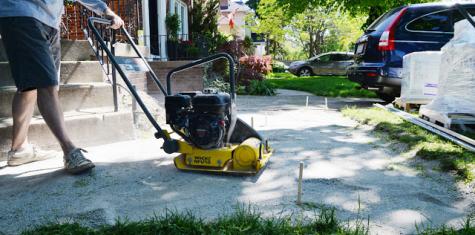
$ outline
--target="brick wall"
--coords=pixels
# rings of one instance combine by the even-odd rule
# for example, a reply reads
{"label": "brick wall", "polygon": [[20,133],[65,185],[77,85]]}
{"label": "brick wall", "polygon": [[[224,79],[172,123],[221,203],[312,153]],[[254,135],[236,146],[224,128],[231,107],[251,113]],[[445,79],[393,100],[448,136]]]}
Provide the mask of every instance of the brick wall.
{"label": "brick wall", "polygon": [[[204,72],[203,67],[197,67],[175,74],[172,79],[172,92],[189,91],[201,91],[203,88],[203,80]],[[150,64],[152,68],[164,86],[166,86],[166,77],[169,71],[177,67],[185,64],[191,61],[168,61],[166,62],[151,62]],[[150,76],[147,80],[147,91],[152,94],[161,93],[158,87],[154,83]]]}

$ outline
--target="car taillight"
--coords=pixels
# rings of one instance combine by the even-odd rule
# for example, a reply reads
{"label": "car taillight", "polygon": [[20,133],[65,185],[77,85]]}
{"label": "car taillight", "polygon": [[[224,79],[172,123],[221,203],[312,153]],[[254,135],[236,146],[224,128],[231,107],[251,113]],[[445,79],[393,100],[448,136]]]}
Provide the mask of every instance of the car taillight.
{"label": "car taillight", "polygon": [[369,77],[376,77],[379,75],[375,72],[369,72],[365,74]]}
{"label": "car taillight", "polygon": [[388,26],[384,32],[383,32],[379,41],[378,49],[381,51],[390,51],[395,50],[395,41],[394,36],[396,27],[400,20],[407,10],[407,6],[406,8],[401,9],[398,14]]}

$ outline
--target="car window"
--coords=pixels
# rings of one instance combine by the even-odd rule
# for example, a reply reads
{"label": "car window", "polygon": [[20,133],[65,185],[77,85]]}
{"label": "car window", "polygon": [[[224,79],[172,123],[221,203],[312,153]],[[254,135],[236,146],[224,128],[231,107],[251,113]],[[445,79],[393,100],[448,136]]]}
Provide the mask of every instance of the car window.
{"label": "car window", "polygon": [[318,57],[318,62],[329,62],[330,60],[330,55],[323,55]]}
{"label": "car window", "polygon": [[[453,22],[455,23],[461,20],[467,19],[457,10],[454,10],[453,18]],[[473,17],[475,17],[475,8],[470,8],[466,9],[469,14]]]}
{"label": "car window", "polygon": [[397,13],[404,7],[399,7],[389,11],[382,15],[371,24],[367,29],[367,30],[374,31],[384,31],[394,19],[398,15]]}
{"label": "car window", "polygon": [[347,60],[347,58],[345,54],[332,54],[331,57],[331,61],[343,61]]}
{"label": "car window", "polygon": [[408,30],[416,31],[437,32],[453,32],[453,26],[451,23],[451,11],[441,11],[443,12],[438,12],[422,16],[412,21],[406,26]]}

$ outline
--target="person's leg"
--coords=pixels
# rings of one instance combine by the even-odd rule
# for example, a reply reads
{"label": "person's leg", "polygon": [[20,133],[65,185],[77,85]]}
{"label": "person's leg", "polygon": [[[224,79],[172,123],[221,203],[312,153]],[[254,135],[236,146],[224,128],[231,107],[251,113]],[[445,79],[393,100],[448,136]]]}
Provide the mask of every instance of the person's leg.
{"label": "person's leg", "polygon": [[[74,174],[83,172],[84,171],[93,168],[95,165],[83,155],[84,149],[76,148],[67,134],[64,120],[64,116],[60,106],[58,93],[59,89],[58,85],[53,86],[38,86],[38,106],[43,117],[52,132],[58,140],[64,153],[64,166],[67,171]],[[56,70],[55,84],[59,84],[60,80],[61,48],[59,31],[51,28],[50,27],[48,40],[49,46],[49,51]]]}
{"label": "person's leg", "polygon": [[30,123],[31,119],[33,115],[35,104],[36,104],[37,94],[36,90],[31,90],[29,91],[21,92],[17,92],[14,97],[12,104],[12,116],[13,120],[12,141],[11,150],[16,151],[27,146],[28,144],[28,140],[27,136]]}
{"label": "person's leg", "polygon": [[[38,105],[41,113],[46,123],[60,143],[64,153],[64,161],[66,170],[71,173],[79,173],[90,168],[95,167],[93,163],[84,157],[82,150],[74,146],[66,133],[64,119],[59,103],[58,93],[60,56],[60,47],[59,34],[57,30],[48,26],[33,18],[25,17],[11,17],[9,18],[0,18],[0,33],[4,42],[9,60],[12,73],[17,87],[20,92],[26,92],[30,90],[36,90]],[[15,145],[25,144],[26,140],[26,134],[32,110],[29,105],[31,100],[27,100],[27,103],[22,103],[22,96],[17,99],[15,104],[19,106],[13,108],[18,115],[18,130],[14,133]],[[8,155],[8,165],[14,166],[45,159],[37,148],[30,146],[28,147],[10,151]]]}
{"label": "person's leg", "polygon": [[42,116],[50,129],[56,138],[57,138],[64,153],[66,155],[76,148],[72,142],[67,134],[63,114],[60,106],[57,86],[50,86],[52,87],[40,88],[37,89],[38,99],[38,106]]}

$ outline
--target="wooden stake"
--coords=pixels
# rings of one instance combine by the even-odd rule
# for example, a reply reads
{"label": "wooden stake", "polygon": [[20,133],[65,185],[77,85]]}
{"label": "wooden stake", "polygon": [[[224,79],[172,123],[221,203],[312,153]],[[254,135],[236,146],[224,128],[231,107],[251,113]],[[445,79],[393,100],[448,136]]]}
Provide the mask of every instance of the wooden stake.
{"label": "wooden stake", "polygon": [[268,112],[266,112],[265,115],[265,126],[269,125],[268,124]]}
{"label": "wooden stake", "polygon": [[254,117],[251,117],[251,127],[254,128]]}
{"label": "wooden stake", "polygon": [[301,161],[299,167],[299,172],[298,187],[297,204],[300,205],[301,205],[302,201],[301,202],[302,196],[302,183],[303,173],[303,169],[304,163],[302,162]]}

